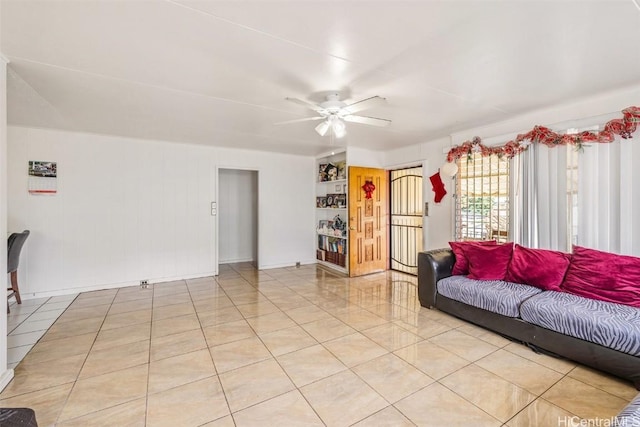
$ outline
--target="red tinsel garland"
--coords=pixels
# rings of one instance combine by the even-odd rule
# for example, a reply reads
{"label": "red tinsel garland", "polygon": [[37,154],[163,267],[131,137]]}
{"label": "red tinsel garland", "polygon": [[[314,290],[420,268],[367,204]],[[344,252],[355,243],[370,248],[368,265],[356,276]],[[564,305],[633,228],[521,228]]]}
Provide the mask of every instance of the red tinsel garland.
{"label": "red tinsel garland", "polygon": [[472,141],[466,141],[461,145],[452,148],[447,155],[447,162],[454,162],[465,155],[469,157],[475,153],[481,153],[483,157],[495,154],[501,157],[511,158],[525,151],[532,142],[540,143],[550,147],[562,145],[575,145],[580,149],[584,143],[610,143],[614,141],[616,134],[628,140],[636,130],[640,119],[640,107],[633,106],[622,110],[623,115],[622,119],[614,119],[606,123],[603,130],[597,132],[585,131],[578,134],[559,134],[543,126],[536,126],[530,131],[524,134],[519,134],[516,138],[499,147],[488,147],[482,144],[479,137],[474,137]]}

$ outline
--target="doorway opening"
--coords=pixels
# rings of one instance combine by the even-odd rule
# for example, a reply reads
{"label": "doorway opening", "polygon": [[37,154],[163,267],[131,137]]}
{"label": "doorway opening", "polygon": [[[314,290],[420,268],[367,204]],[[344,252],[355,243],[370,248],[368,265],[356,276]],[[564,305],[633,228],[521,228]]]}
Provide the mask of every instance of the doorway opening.
{"label": "doorway opening", "polygon": [[258,170],[224,169],[220,168],[218,172],[218,264],[248,263],[257,268],[258,264]]}
{"label": "doorway opening", "polygon": [[422,166],[390,171],[390,269],[416,275],[417,275],[417,255],[423,248],[423,183]]}

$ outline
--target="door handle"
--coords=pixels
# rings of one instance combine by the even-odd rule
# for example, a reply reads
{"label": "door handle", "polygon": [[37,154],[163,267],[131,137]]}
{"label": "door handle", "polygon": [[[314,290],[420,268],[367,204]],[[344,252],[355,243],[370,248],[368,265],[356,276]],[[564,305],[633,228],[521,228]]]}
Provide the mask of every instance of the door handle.
{"label": "door handle", "polygon": [[351,230],[355,230],[355,227],[354,226],[350,226],[349,229]]}

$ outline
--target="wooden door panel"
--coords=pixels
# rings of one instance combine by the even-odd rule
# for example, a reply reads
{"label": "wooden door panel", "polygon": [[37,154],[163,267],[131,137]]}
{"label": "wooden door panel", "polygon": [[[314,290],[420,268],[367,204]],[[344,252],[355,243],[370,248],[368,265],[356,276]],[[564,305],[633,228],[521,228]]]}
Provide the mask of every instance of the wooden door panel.
{"label": "wooden door panel", "polygon": [[[387,191],[387,172],[382,169],[355,167],[349,167],[349,222],[350,226],[349,239],[349,272],[352,277],[386,270],[387,264]],[[376,189],[371,193],[371,198],[367,199],[363,187],[366,181],[372,181]]]}

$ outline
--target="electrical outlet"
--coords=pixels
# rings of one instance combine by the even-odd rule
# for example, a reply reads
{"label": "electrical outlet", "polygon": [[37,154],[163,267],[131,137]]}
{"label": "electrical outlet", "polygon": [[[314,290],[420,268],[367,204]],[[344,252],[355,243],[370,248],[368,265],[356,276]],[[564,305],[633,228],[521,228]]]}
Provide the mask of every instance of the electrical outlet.
{"label": "electrical outlet", "polygon": [[299,261],[297,262],[296,262],[295,266],[297,267],[295,268],[300,268],[301,264]]}
{"label": "electrical outlet", "polygon": [[141,280],[140,283],[140,287],[143,288],[147,288],[148,286],[148,280]]}

